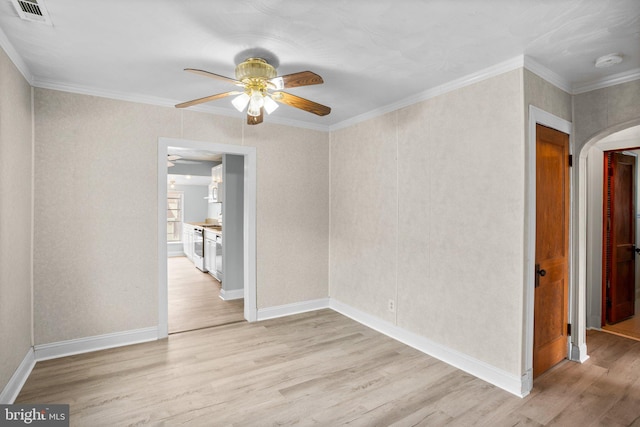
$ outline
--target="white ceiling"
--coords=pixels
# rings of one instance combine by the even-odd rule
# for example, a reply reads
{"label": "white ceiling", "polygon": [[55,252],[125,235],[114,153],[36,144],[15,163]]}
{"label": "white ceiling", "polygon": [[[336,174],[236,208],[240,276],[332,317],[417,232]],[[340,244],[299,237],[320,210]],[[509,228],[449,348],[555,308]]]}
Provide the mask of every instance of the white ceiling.
{"label": "white ceiling", "polygon": [[[328,127],[393,104],[397,104],[415,95],[524,55],[551,72],[571,90],[613,77],[640,77],[640,0],[329,0],[325,1],[295,0],[109,0],[43,0],[52,21],[52,26],[20,20],[10,0],[1,0],[0,5],[0,42],[29,76],[33,85],[168,105],[234,89],[223,82],[184,72],[185,67],[199,68],[234,78],[235,65],[250,56],[263,56],[277,66],[279,74],[310,70],[324,77],[324,85],[289,89],[292,93],[332,107],[331,114],[322,118],[284,105],[264,121],[283,121],[318,127]],[[597,69],[593,66],[597,56],[621,52],[625,61],[611,68]],[[226,98],[206,104],[209,111],[241,117]]]}

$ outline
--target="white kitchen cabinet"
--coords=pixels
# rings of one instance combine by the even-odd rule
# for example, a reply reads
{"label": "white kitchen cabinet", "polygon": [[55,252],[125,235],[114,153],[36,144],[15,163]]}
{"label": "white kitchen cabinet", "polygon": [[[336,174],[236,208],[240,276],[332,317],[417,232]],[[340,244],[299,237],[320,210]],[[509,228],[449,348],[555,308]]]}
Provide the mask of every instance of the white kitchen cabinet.
{"label": "white kitchen cabinet", "polygon": [[210,271],[215,268],[214,252],[215,248],[215,240],[213,240],[208,237],[206,237],[204,241],[205,246],[204,257],[204,266],[206,271]]}
{"label": "white kitchen cabinet", "polygon": [[183,240],[184,252],[188,259],[192,261],[193,259],[194,227],[189,224],[183,222]]}
{"label": "white kitchen cabinet", "polygon": [[215,277],[216,263],[216,235],[219,233],[210,229],[205,228],[204,232],[205,242],[205,265],[206,269],[211,275]]}
{"label": "white kitchen cabinet", "polygon": [[223,176],[223,164],[212,167],[212,178],[211,182],[209,186],[209,190],[208,199],[210,203],[223,203],[223,193],[224,189]]}

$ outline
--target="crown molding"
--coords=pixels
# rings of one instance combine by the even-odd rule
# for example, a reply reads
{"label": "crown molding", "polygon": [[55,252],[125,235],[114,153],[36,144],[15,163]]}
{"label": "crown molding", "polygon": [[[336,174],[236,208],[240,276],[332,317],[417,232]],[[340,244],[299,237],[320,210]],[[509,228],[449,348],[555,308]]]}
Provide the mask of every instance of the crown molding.
{"label": "crown molding", "polygon": [[349,127],[356,124],[409,106],[435,97],[479,82],[516,69],[524,67],[525,61],[525,57],[521,55],[495,65],[424,91],[404,99],[370,111],[351,118],[330,126],[330,130],[333,131]]}
{"label": "crown molding", "polygon": [[524,68],[530,71],[562,90],[570,94],[573,94],[573,90],[571,82],[566,79],[565,78],[544,66],[529,56],[524,56]]}
{"label": "crown molding", "polygon": [[609,77],[585,83],[582,83],[574,85],[572,94],[576,95],[603,88],[633,81],[640,79],[640,68],[636,68],[625,72],[619,73]]}
{"label": "crown molding", "polygon": [[[139,94],[125,92],[106,90],[88,86],[84,86],[58,82],[34,77],[32,86],[39,88],[55,90],[66,92],[126,101],[166,107],[173,107],[182,101]],[[272,124],[277,124],[326,132],[329,132],[329,125],[324,125],[304,122],[298,120],[279,117],[275,115],[269,117],[268,122]],[[238,119],[239,117],[237,110],[212,106],[198,105],[199,106],[190,107],[188,111],[193,111],[223,116]]]}
{"label": "crown molding", "polygon": [[33,86],[33,76],[31,72],[26,64],[22,58],[15,49],[12,44],[7,37],[1,27],[0,30],[0,46],[5,52],[10,59],[19,71],[31,86]]}
{"label": "crown molding", "polygon": [[[545,67],[531,57],[525,55],[521,55],[460,78],[443,84],[398,101],[350,118],[332,125],[325,125],[284,118],[276,115],[269,117],[269,123],[308,129],[324,132],[330,132],[349,127],[356,124],[412,105],[519,68],[525,68],[552,84],[572,95],[578,94],[640,79],[640,68],[621,73],[591,82],[572,85],[567,79]],[[14,64],[31,86],[67,92],[167,107],[171,107],[182,101],[145,95],[106,90],[93,87],[70,84],[40,78],[32,75],[28,67],[0,27],[0,45]],[[235,110],[212,106],[197,105],[188,110],[234,118],[239,118]]]}

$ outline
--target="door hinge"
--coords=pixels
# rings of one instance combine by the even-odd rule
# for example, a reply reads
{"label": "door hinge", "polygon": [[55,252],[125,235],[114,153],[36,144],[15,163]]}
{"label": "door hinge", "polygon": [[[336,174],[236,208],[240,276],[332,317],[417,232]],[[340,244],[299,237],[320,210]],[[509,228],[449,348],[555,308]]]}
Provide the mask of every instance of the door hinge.
{"label": "door hinge", "polygon": [[570,153],[568,160],[569,167],[572,167],[573,165],[573,157]]}
{"label": "door hinge", "polygon": [[571,336],[571,324],[567,324],[567,335],[570,336]]}

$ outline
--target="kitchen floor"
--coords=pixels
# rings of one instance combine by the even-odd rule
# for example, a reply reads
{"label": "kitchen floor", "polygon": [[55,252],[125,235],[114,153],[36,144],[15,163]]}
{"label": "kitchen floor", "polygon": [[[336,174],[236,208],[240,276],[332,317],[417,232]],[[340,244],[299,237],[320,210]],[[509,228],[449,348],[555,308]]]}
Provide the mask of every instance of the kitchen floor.
{"label": "kitchen floor", "polygon": [[185,257],[169,257],[168,262],[168,306],[169,311],[168,324],[170,334],[239,322],[244,321],[244,304],[242,299],[237,300],[225,301],[219,298],[221,284],[209,274],[200,271]]}

